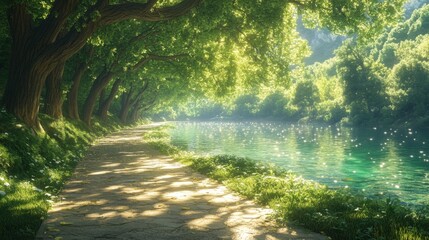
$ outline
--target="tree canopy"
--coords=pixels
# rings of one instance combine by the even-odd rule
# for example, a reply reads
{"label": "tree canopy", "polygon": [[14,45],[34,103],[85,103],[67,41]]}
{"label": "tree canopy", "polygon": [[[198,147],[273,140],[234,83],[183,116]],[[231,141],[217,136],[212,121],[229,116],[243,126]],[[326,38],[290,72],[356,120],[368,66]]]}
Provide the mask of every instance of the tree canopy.
{"label": "tree canopy", "polygon": [[[291,78],[291,70],[302,67],[304,57],[309,56],[309,48],[296,30],[297,20],[300,16],[307,27],[325,27],[338,34],[359,34],[360,39],[369,39],[399,18],[404,0],[384,1],[373,0],[359,1],[317,0],[303,1],[297,0],[253,1],[243,0],[229,1],[183,0],[112,1],[107,0],[89,1],[80,0],[60,1],[13,0],[1,7],[7,9],[8,25],[4,14],[0,16],[2,33],[9,32],[0,40],[6,43],[1,51],[10,52],[10,60],[7,68],[8,76],[2,78],[5,85],[2,101],[5,109],[35,129],[40,129],[37,118],[40,108],[55,117],[62,117],[62,105],[64,100],[69,103],[70,116],[78,117],[76,106],[83,104],[80,108],[85,122],[89,124],[96,104],[111,106],[113,100],[126,98],[117,96],[132,92],[147,91],[136,101],[143,105],[145,95],[152,91],[158,92],[157,102],[168,102],[181,100],[198,95],[213,98],[221,98],[229,94],[235,97],[244,91],[253,91],[261,86],[287,85]],[[168,88],[168,94],[161,93]],[[100,110],[102,116],[107,110]]]}

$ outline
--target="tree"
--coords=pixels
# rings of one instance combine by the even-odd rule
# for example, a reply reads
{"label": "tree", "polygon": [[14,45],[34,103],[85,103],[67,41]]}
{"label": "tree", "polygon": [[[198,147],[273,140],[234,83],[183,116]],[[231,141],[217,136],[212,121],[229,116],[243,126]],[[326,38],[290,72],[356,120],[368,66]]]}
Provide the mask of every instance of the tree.
{"label": "tree", "polygon": [[8,70],[8,63],[10,52],[11,43],[10,34],[7,22],[7,15],[6,6],[3,4],[1,4],[0,9],[0,93],[0,97],[3,92],[4,88],[5,81],[2,80],[6,78]]}
{"label": "tree", "polygon": [[[349,33],[359,31],[370,34],[391,22],[400,14],[397,10],[404,0],[384,1],[372,0],[363,2],[355,0],[338,1],[334,0],[311,1],[281,0],[250,1],[246,0],[230,1],[205,1],[199,0],[165,1],[149,0],[142,3],[126,1],[117,1],[99,0],[94,4],[89,1],[70,0],[66,1],[57,0],[41,12],[33,11],[29,12],[29,7],[38,2],[29,0],[25,2],[15,0],[9,6],[9,22],[12,39],[12,50],[9,75],[3,99],[6,110],[34,128],[40,128],[37,117],[42,89],[47,78],[59,63],[65,62],[83,47],[94,32],[104,26],[130,19],[138,19],[142,21],[160,21],[172,19],[183,15],[202,1],[196,14],[188,15],[187,19],[177,24],[175,29],[188,28],[197,29],[202,41],[194,53],[196,58],[210,57],[210,53],[203,53],[216,47],[225,50],[230,40],[236,43],[246,43],[241,49],[248,57],[239,57],[231,56],[229,65],[241,67],[240,61],[246,59],[259,67],[254,70],[260,76],[272,72],[284,72],[283,63],[288,61],[290,56],[299,55],[290,50],[294,47],[294,34],[289,34],[295,21],[297,9],[304,15],[307,24],[312,25],[320,24],[339,32]],[[236,74],[230,73],[222,78],[229,85],[236,84]],[[218,64],[228,62],[221,59],[212,59]],[[204,63],[192,67],[204,67]],[[231,89],[231,85],[220,90]],[[235,44],[235,49],[239,49]]]}
{"label": "tree", "polygon": [[71,81],[71,86],[68,92],[67,97],[67,106],[68,118],[76,120],[80,120],[78,104],[78,95],[79,91],[80,83],[84,74],[88,67],[87,66],[92,59],[94,52],[94,46],[88,46],[82,49],[80,53],[76,58],[76,61],[73,65],[73,71]]}
{"label": "tree", "polygon": [[63,99],[62,86],[63,74],[65,66],[65,62],[59,62],[56,66],[48,76],[46,80],[45,91],[45,113],[56,119],[60,119],[63,115],[62,113]]}
{"label": "tree", "polygon": [[255,116],[258,110],[258,108],[259,100],[257,96],[248,94],[247,95],[243,95],[239,97],[235,100],[235,104],[234,108],[233,115],[240,117],[246,118],[253,117]]}
{"label": "tree", "polygon": [[421,117],[425,117],[428,115],[429,103],[428,90],[429,92],[429,35],[423,35],[412,41],[408,40],[400,43],[400,47],[395,51],[401,61],[393,67],[392,71],[388,78],[389,90],[389,94],[392,100],[392,104],[397,117],[405,119],[410,118],[415,119]]}
{"label": "tree", "polygon": [[270,117],[280,118],[285,117],[286,113],[285,112],[285,106],[287,105],[288,101],[285,97],[283,93],[277,91],[269,95],[262,101],[260,105],[258,114],[263,117]]}
{"label": "tree", "polygon": [[402,117],[406,116],[411,117],[422,117],[428,115],[429,103],[429,97],[427,93],[429,92],[429,62],[423,62],[414,59],[410,60],[404,61],[394,67],[393,76],[396,86],[396,92],[398,93],[394,98],[398,117]]}
{"label": "tree", "polygon": [[97,114],[101,119],[105,120],[107,119],[108,111],[119,89],[119,88],[123,81],[123,78],[119,77],[114,81],[114,82],[107,97],[105,99],[100,96],[99,104],[99,108]]}
{"label": "tree", "polygon": [[336,52],[340,60],[338,67],[338,71],[344,83],[344,88],[345,102],[350,108],[350,113],[352,120],[355,124],[362,124],[371,119],[373,120],[381,117],[384,108],[387,108],[389,104],[386,92],[386,86],[383,80],[387,77],[386,69],[383,65],[368,57],[369,54],[362,48],[353,43],[347,42]]}
{"label": "tree", "polygon": [[[4,94],[3,101],[7,111],[22,119],[28,125],[36,129],[41,129],[37,116],[39,109],[40,96],[47,76],[55,69],[59,63],[63,63],[81,49],[92,34],[100,27],[129,19],[140,19],[144,21],[161,21],[171,19],[185,14],[201,0],[185,0],[175,5],[164,7],[156,7],[158,1],[150,0],[145,3],[128,2],[117,4],[111,4],[106,0],[99,0],[93,5],[87,5],[84,13],[77,20],[72,17],[82,5],[80,0],[70,0],[66,1],[58,0],[53,3],[48,15],[45,19],[39,19],[39,24],[35,25],[32,17],[28,11],[28,6],[20,1],[14,1],[9,10],[9,24],[13,41],[9,75]],[[69,29],[68,24],[73,24]]]}
{"label": "tree", "polygon": [[297,82],[295,88],[295,92],[293,100],[293,104],[295,104],[299,108],[301,112],[301,116],[307,116],[313,119],[315,114],[314,110],[316,109],[316,105],[320,100],[319,93],[317,88],[314,82],[310,80],[304,80]]}

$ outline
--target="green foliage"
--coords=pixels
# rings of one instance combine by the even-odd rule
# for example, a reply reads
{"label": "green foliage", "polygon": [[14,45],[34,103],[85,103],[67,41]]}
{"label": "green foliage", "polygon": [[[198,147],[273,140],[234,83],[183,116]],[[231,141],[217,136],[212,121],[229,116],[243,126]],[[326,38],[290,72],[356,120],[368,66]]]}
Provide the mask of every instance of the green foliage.
{"label": "green foliage", "polygon": [[[385,28],[381,35],[369,42],[360,41],[353,38],[346,41],[336,52],[335,57],[324,62],[304,67],[298,63],[287,71],[272,69],[267,72],[260,69],[246,68],[245,76],[237,69],[235,84],[237,93],[227,97],[225,101],[220,101],[225,109],[234,109],[234,111],[221,111],[219,106],[216,116],[220,112],[221,117],[250,118],[272,118],[281,120],[306,122],[311,121],[317,121],[326,122],[331,124],[340,122],[357,125],[374,124],[407,124],[417,126],[425,126],[429,118],[426,95],[427,89],[427,74],[429,42],[426,25],[429,5],[423,5],[420,9],[416,9],[410,18],[401,22],[392,28]],[[191,103],[188,109],[171,108],[176,110],[176,115],[181,116],[181,112],[193,112],[186,117],[198,116],[198,112],[203,109],[212,110],[210,105],[200,108],[196,108]],[[240,60],[248,66],[254,64],[253,60],[237,56],[236,60]],[[233,51],[235,42],[232,42],[229,49]],[[253,78],[246,78],[247,74]],[[262,79],[265,83],[259,84]],[[362,4],[357,8],[363,8]],[[384,7],[389,8],[387,3]],[[277,78],[276,82],[271,80]]]}
{"label": "green foliage", "polygon": [[235,100],[235,108],[233,113],[235,116],[242,117],[246,118],[254,116],[258,110],[258,106],[259,100],[257,96],[253,95],[242,95]]}
{"label": "green foliage", "polygon": [[364,51],[353,44],[349,45],[346,43],[337,53],[340,58],[339,69],[340,74],[344,82],[344,88],[345,102],[350,108],[350,117],[355,124],[362,124],[365,122],[382,117],[382,110],[388,106],[388,102],[386,102],[386,87],[383,80],[386,76],[386,71],[383,66],[379,64],[375,61],[367,58],[363,55]]}
{"label": "green foliage", "polygon": [[396,90],[399,94],[394,96],[395,106],[396,106],[398,115],[413,117],[419,117],[427,115],[427,109],[429,105],[429,97],[427,93],[429,92],[429,63],[415,60],[411,60],[409,61],[403,61],[395,66],[392,75],[393,75],[391,80],[395,83]]}
{"label": "green foliage", "polygon": [[271,116],[279,119],[285,117],[287,114],[285,107],[287,106],[288,102],[288,100],[281,92],[277,91],[267,96],[260,104],[259,108],[258,115],[263,117],[267,116]]}
{"label": "green foliage", "polygon": [[0,194],[0,239],[33,239],[52,202],[61,189],[66,179],[70,177],[77,163],[93,140],[97,137],[119,128],[118,124],[114,122],[107,124],[96,123],[91,131],[81,122],[70,122],[63,120],[55,120],[45,116],[40,116],[46,133],[35,133],[11,115],[1,112],[0,117],[0,191],[4,192],[4,196]]}
{"label": "green foliage", "polygon": [[320,101],[319,93],[317,88],[313,81],[309,80],[303,80],[298,82],[295,86],[295,90],[293,102],[298,108],[308,116],[310,117],[314,117],[315,113],[313,109],[316,103]]}
{"label": "green foliage", "polygon": [[[429,218],[427,206],[420,209],[412,209],[405,206],[395,199],[370,199],[347,189],[330,189],[323,185],[302,178],[275,166],[263,164],[249,159],[225,155],[209,157],[202,157],[183,152],[170,144],[169,139],[164,133],[160,133],[156,131],[150,134],[151,138],[146,140],[167,153],[172,153],[176,159],[190,166],[194,169],[214,179],[221,181],[231,189],[262,204],[267,205],[274,209],[276,219],[281,222],[296,222],[314,231],[324,233],[332,239],[418,239],[429,240]],[[160,135],[163,139],[156,139],[155,135]]]}

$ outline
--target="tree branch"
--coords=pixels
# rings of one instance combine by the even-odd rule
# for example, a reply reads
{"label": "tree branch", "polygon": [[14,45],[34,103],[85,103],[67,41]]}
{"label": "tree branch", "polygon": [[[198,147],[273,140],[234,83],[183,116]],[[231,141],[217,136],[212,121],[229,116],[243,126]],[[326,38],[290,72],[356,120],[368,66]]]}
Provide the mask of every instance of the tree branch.
{"label": "tree branch", "polygon": [[61,39],[57,39],[54,43],[46,46],[38,60],[40,64],[50,63],[51,64],[48,68],[53,69],[55,66],[55,62],[57,62],[64,58],[69,58],[78,51],[85,45],[87,39],[101,26],[129,19],[137,19],[151,21],[159,21],[166,20],[183,15],[203,0],[185,0],[173,6],[156,9],[152,9],[153,5],[158,1],[152,0],[144,4],[140,3],[127,3],[112,5],[107,5],[108,0],[100,0],[85,14],[89,16],[96,11],[100,11],[101,17],[96,20],[90,20],[86,24],[84,28],[79,30],[73,29],[66,34]]}
{"label": "tree branch", "polygon": [[130,105],[133,106],[139,101],[143,94],[147,89],[149,85],[149,81],[145,81],[143,86],[141,90],[139,91],[134,100],[132,100]]}
{"label": "tree branch", "polygon": [[157,1],[153,0],[143,4],[141,3],[130,2],[119,4],[113,5],[109,5],[102,9],[101,14],[101,19],[100,21],[102,25],[105,25],[128,19],[136,19],[148,21],[162,21],[172,19],[183,15],[200,3],[203,0],[184,0],[176,5],[160,8],[153,8]]}
{"label": "tree branch", "polygon": [[137,63],[133,66],[132,65],[131,71],[134,71],[138,69],[144,65],[148,62],[152,60],[167,61],[171,61],[181,57],[189,56],[188,54],[184,54],[172,55],[164,56],[151,54],[147,54],[149,55],[143,58]]}
{"label": "tree branch", "polygon": [[66,22],[69,16],[74,12],[81,1],[77,0],[66,0],[68,1],[60,0],[56,0],[53,5],[47,18],[37,27],[36,32],[38,33],[34,38],[40,38],[36,41],[42,44],[51,43],[55,41],[59,34],[63,29]]}
{"label": "tree branch", "polygon": [[155,25],[148,30],[137,35],[138,36],[133,37],[127,41],[123,43],[118,47],[118,51],[117,60],[119,61],[123,56],[126,52],[125,50],[131,45],[136,42],[139,41],[143,40],[148,37],[152,35],[157,33],[155,30]]}

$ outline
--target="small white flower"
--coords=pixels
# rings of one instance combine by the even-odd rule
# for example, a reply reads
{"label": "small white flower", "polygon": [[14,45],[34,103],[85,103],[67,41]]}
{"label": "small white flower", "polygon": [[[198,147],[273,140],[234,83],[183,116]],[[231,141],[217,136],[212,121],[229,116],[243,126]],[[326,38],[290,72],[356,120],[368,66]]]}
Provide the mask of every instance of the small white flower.
{"label": "small white flower", "polygon": [[6,182],[5,181],[4,186],[9,187],[10,185],[10,183]]}

